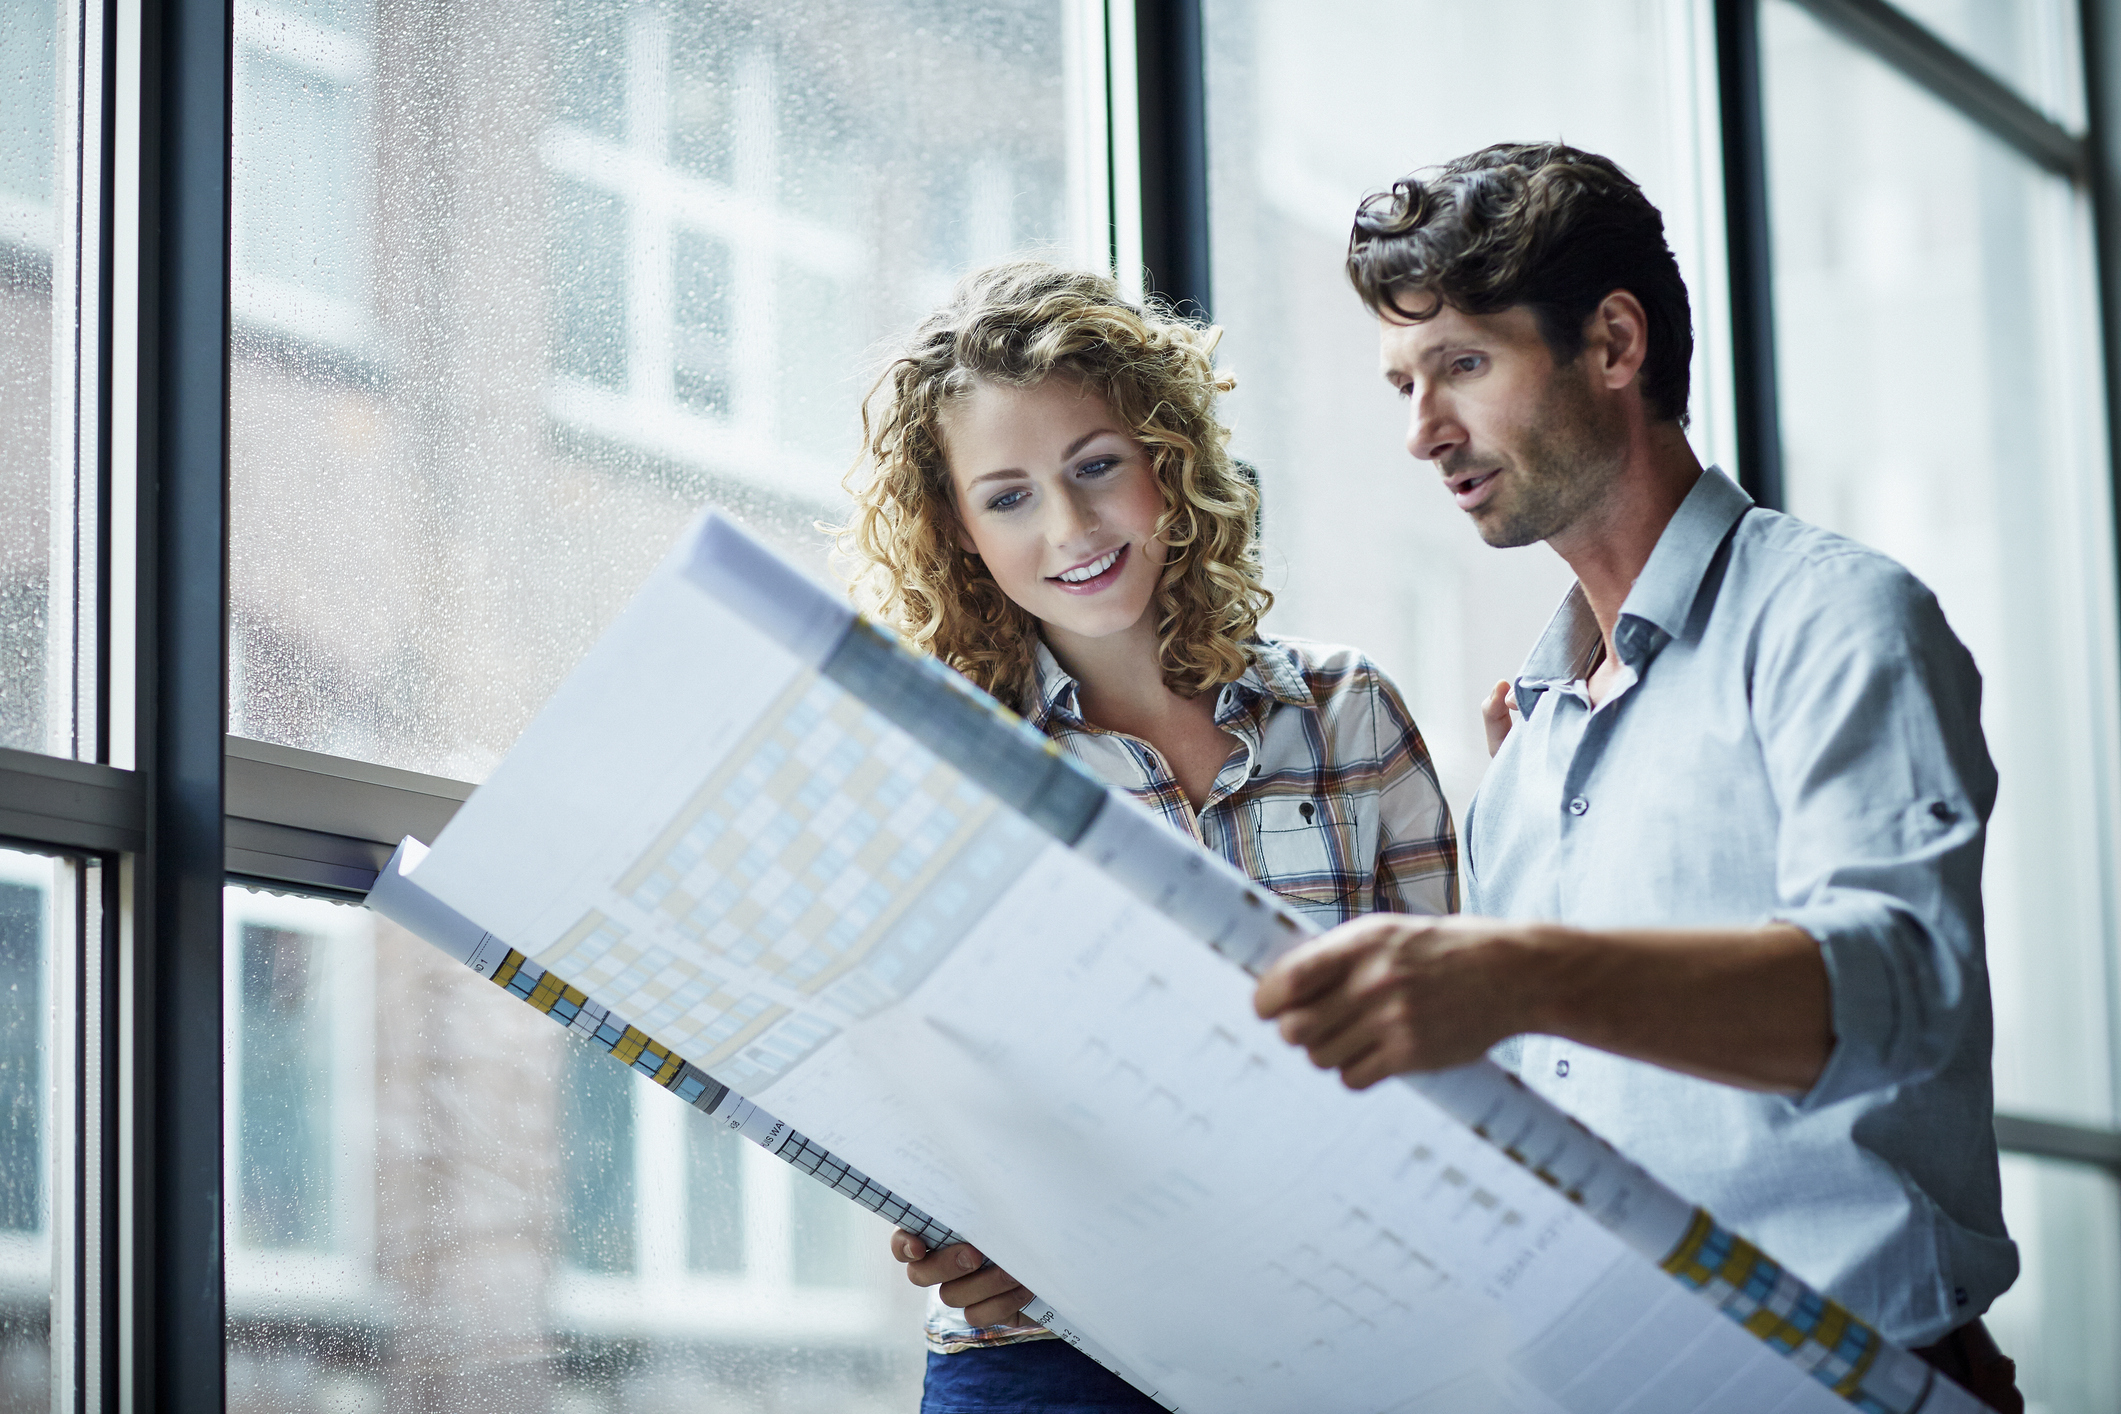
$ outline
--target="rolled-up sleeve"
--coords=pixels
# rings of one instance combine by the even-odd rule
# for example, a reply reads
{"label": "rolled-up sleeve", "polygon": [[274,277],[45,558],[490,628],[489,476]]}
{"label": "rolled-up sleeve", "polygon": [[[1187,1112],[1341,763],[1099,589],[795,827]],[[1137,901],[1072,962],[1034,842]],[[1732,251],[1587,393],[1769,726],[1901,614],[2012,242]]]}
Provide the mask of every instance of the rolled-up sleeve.
{"label": "rolled-up sleeve", "polygon": [[1819,565],[1762,619],[1752,676],[1755,721],[1780,814],[1777,854],[1778,918],[1816,938],[1829,976],[1835,1044],[1828,1064],[1799,1106],[1817,1108],[1864,1092],[1923,1081],[1949,1061],[1967,1024],[1987,1001],[1980,886],[1985,829],[1997,780],[1980,730],[1980,676],[1929,591],[1904,571],[1874,555],[1851,553]]}

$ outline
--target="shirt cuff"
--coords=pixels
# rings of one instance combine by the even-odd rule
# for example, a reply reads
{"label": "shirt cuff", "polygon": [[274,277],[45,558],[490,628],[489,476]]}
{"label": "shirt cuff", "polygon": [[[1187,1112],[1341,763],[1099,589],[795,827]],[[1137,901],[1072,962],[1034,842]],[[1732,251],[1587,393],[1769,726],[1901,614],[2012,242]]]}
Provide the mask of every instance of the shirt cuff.
{"label": "shirt cuff", "polygon": [[1830,1017],[1835,1039],[1826,1064],[1808,1092],[1792,1099],[1799,1112],[1808,1112],[1907,1080],[1905,1058],[1896,1063],[1896,1054],[1905,1052],[1913,1039],[1903,1034],[1902,991],[1907,982],[1895,974],[1896,934],[1903,924],[1894,911],[1875,899],[1848,899],[1778,912],[1766,921],[1793,924],[1817,941],[1828,976]]}

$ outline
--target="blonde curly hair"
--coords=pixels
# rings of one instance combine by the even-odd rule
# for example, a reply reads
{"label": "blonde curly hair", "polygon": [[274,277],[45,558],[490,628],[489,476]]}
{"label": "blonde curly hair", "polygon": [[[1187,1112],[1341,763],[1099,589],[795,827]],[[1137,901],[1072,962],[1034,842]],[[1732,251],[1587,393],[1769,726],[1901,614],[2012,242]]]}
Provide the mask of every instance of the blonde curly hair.
{"label": "blonde curly hair", "polygon": [[1259,619],[1274,601],[1262,582],[1254,529],[1259,507],[1257,488],[1227,452],[1228,430],[1214,417],[1214,399],[1235,385],[1210,362],[1220,331],[1183,319],[1152,300],[1145,309],[1126,302],[1112,278],[1024,259],[987,268],[961,280],[947,306],[925,320],[873,385],[862,406],[863,452],[846,480],[856,511],[837,536],[858,596],[870,612],[1004,702],[1017,702],[1034,685],[1037,620],[1007,597],[978,556],[963,549],[942,434],[942,415],[980,381],[1024,389],[1063,374],[1094,390],[1148,451],[1164,505],[1155,534],[1168,548],[1156,599],[1159,657],[1166,684],[1188,698],[1236,679],[1248,665]]}

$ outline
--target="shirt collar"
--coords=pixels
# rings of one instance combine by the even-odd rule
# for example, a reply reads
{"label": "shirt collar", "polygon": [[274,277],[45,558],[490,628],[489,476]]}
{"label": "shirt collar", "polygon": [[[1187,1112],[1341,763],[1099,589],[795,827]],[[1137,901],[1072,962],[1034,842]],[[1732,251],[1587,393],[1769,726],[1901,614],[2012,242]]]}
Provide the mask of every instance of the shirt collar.
{"label": "shirt collar", "polygon": [[[1249,644],[1249,663],[1238,679],[1224,686],[1217,699],[1218,723],[1266,696],[1288,705],[1309,706],[1315,701],[1302,672],[1297,653],[1283,644],[1262,639]],[[1081,722],[1079,686],[1042,640],[1035,641],[1034,661],[1035,679],[1025,715],[1032,725],[1044,731],[1055,718],[1065,722]]]}
{"label": "shirt collar", "polygon": [[[1668,523],[1623,604],[1614,634],[1615,648],[1623,663],[1638,673],[1682,628],[1714,558],[1732,528],[1754,504],[1749,495],[1713,466],[1702,473]],[[1575,583],[1536,644],[1514,686],[1520,710],[1527,715],[1544,690],[1576,681],[1587,675],[1599,641],[1599,629],[1580,585]]]}
{"label": "shirt collar", "polygon": [[1080,720],[1078,683],[1060,664],[1043,641],[1034,639],[1034,679],[1025,715],[1032,725],[1042,730],[1057,716],[1064,720]]}

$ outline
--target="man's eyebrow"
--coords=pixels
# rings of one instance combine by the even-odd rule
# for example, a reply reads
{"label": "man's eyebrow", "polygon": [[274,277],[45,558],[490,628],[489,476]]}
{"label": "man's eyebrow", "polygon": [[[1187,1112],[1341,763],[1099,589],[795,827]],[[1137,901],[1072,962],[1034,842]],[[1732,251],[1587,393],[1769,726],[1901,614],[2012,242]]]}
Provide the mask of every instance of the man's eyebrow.
{"label": "man's eyebrow", "polygon": [[1457,341],[1440,341],[1422,348],[1409,359],[1396,359],[1382,370],[1388,381],[1393,379],[1396,374],[1403,375],[1409,368],[1434,363],[1463,352],[1483,352],[1482,346],[1478,341],[1461,340]]}

